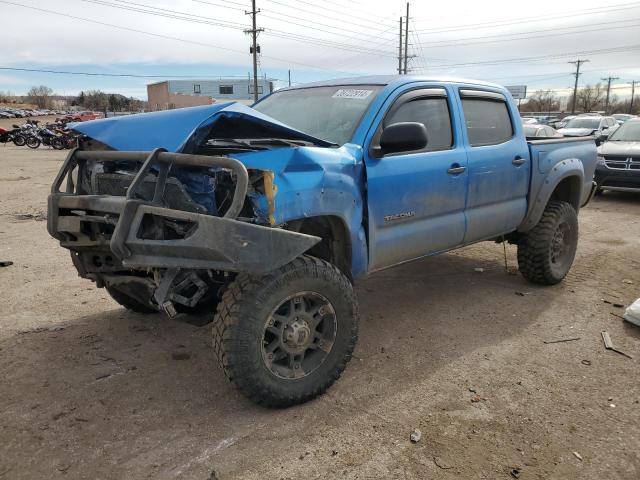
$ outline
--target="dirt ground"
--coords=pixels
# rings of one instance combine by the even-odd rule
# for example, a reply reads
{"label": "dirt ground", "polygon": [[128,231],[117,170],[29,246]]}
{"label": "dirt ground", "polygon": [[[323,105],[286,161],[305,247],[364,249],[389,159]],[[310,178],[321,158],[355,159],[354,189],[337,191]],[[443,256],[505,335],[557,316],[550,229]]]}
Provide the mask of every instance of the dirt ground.
{"label": "dirt ground", "polygon": [[[622,307],[640,296],[640,195],[609,193],[596,199],[580,213],[580,246],[574,266],[564,284],[543,289],[505,272],[502,245],[485,243],[381,272],[356,285],[362,312],[360,337],[355,356],[340,380],[321,398],[297,407],[276,411],[255,406],[233,390],[216,363],[210,345],[210,327],[197,318],[170,320],[161,315],[144,316],[127,312],[89,282],[78,278],[67,253],[46,232],[46,199],[50,184],[64,157],[64,152],[0,146],[0,259],[15,263],[0,270],[0,479],[141,479],[478,479],[639,479],[640,471],[640,330],[610,313],[622,314]],[[606,329],[617,347],[635,358],[630,359],[603,348],[601,334]],[[416,427],[422,431],[422,440],[414,445],[408,437]],[[508,263],[515,266],[515,247],[508,247]],[[543,343],[577,337],[574,342]]]}

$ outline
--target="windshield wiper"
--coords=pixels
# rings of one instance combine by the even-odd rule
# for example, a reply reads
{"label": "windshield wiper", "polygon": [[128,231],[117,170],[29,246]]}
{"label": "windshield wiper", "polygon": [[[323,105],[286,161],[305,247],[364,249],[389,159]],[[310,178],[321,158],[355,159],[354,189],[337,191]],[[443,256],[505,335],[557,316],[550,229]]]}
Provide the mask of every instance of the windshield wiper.
{"label": "windshield wiper", "polygon": [[252,145],[246,141],[236,139],[228,138],[213,138],[215,139],[210,139],[206,142],[206,146],[222,148],[227,147],[231,147],[240,149],[253,150],[263,150],[268,149],[261,147]]}

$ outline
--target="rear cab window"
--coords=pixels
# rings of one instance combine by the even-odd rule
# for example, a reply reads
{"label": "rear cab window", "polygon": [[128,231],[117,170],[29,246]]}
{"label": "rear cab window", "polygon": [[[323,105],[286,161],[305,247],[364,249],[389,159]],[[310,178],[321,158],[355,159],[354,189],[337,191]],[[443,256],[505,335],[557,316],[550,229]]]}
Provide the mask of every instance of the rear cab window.
{"label": "rear cab window", "polygon": [[480,90],[461,89],[460,94],[466,129],[469,143],[471,147],[500,144],[509,141],[514,135],[513,123],[505,97],[499,93]]}

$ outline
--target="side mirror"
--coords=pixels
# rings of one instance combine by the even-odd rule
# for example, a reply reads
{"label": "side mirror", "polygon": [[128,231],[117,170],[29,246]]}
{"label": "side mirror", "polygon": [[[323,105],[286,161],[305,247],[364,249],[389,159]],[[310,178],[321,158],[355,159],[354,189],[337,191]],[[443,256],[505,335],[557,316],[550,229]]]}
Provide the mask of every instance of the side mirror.
{"label": "side mirror", "polygon": [[386,126],[382,132],[380,139],[380,146],[384,154],[408,151],[413,151],[422,149],[426,147],[428,142],[426,128],[423,123],[415,122],[400,122]]}

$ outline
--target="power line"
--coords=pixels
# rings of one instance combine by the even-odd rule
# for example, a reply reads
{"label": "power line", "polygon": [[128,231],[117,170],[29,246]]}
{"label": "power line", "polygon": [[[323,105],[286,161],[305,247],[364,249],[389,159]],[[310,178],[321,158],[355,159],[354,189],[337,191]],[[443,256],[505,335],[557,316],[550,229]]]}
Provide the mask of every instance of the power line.
{"label": "power line", "polygon": [[[428,48],[433,48],[454,47],[471,45],[488,44],[505,41],[503,37],[518,37],[518,38],[505,38],[509,41],[514,41],[543,38],[554,36],[561,36],[579,34],[605,30],[610,31],[611,27],[601,27],[604,25],[616,25],[616,29],[629,28],[638,26],[640,23],[635,23],[630,25],[619,25],[622,23],[634,21],[637,22],[638,19],[595,23],[585,25],[568,27],[563,27],[525,32],[506,34],[500,34],[466,38],[454,43],[444,42],[420,42],[421,45]],[[574,32],[564,32],[552,34],[526,36],[520,37],[518,36],[534,33],[553,32],[562,30],[583,28],[594,25],[602,28],[587,29]],[[483,40],[475,42],[467,42],[467,40],[482,39],[488,38],[502,38],[503,40]]]}
{"label": "power line", "polygon": [[462,68],[483,65],[497,65],[513,63],[524,63],[532,61],[537,61],[549,59],[557,59],[570,57],[576,55],[597,55],[609,53],[621,53],[640,49],[640,44],[608,48],[607,49],[589,50],[574,52],[548,55],[533,57],[521,57],[505,59],[471,62],[451,64],[440,64],[435,66],[431,66],[430,69],[443,69],[455,67],[459,67]]}
{"label": "power line", "polygon": [[[371,30],[371,23],[361,23],[349,18],[349,20],[341,21],[337,19],[330,19],[338,22],[343,25],[338,27],[334,25],[328,25],[325,23],[321,23],[314,19],[313,24],[316,25],[322,25],[339,29],[344,33],[345,29],[347,29],[352,33],[361,34],[366,36],[370,36],[369,34],[353,31],[353,25],[358,26],[369,31]],[[318,12],[313,12],[300,7],[300,5],[293,6],[274,0],[270,0],[269,4],[275,4],[280,5],[288,9],[293,9],[294,7],[296,11],[307,13],[318,16]],[[282,13],[278,11],[269,9],[268,11],[273,13],[291,18],[308,21],[309,17],[305,18],[293,16],[289,14]],[[322,7],[323,13],[323,20],[326,20],[327,7]],[[388,22],[374,22],[387,27]]]}
{"label": "power line", "polygon": [[253,72],[254,76],[253,80],[254,92],[254,102],[258,102],[258,91],[257,68],[257,56],[259,52],[259,47],[257,43],[257,35],[265,30],[262,28],[257,28],[257,14],[261,11],[256,9],[256,0],[252,0],[252,8],[251,12],[245,12],[246,14],[251,15],[252,19],[252,29],[246,30],[245,29],[245,33],[251,34],[252,38],[252,45],[251,50],[253,61]]}
{"label": "power line", "polygon": [[471,29],[481,29],[515,25],[525,23],[530,23],[533,21],[545,22],[547,21],[565,18],[573,18],[580,16],[607,13],[614,11],[627,10],[629,9],[640,8],[640,3],[635,2],[623,4],[613,5],[605,7],[596,7],[588,9],[584,9],[561,15],[541,15],[529,17],[520,17],[519,19],[496,21],[484,22],[472,24],[460,24],[442,28],[428,29],[420,29],[416,32],[423,34],[432,34]]}
{"label": "power line", "polygon": [[[159,7],[131,2],[124,2],[131,5],[124,5],[114,4],[106,0],[79,0],[88,3],[92,3],[118,9],[122,9],[146,14],[195,23],[218,26],[239,30],[245,30],[245,25],[235,22],[221,22],[214,18],[166,9],[160,9],[164,11],[153,11]],[[290,39],[326,47],[359,52],[375,55],[379,55],[378,51],[371,51],[365,48],[359,48],[352,44],[341,42],[337,42],[320,38],[291,33],[276,29],[268,29],[265,33],[266,35]],[[334,35],[338,35],[342,38],[348,38],[360,41],[363,39],[350,35],[340,34],[315,27],[313,29]],[[307,25],[289,21],[289,23],[301,26],[307,28]],[[390,53],[385,56],[392,57]],[[147,11],[143,8],[152,9]]]}
{"label": "power line", "polygon": [[406,4],[405,31],[404,46],[404,59],[403,63],[404,69],[404,74],[407,75],[408,50],[408,42],[409,20],[409,9],[410,5],[408,1]]}
{"label": "power line", "polygon": [[581,64],[585,63],[590,61],[587,59],[579,60],[568,62],[568,63],[576,65],[575,80],[573,97],[572,108],[572,114],[574,114],[576,110],[577,92],[578,85],[578,81],[580,74],[580,68]]}
{"label": "power line", "polygon": [[[215,44],[200,42],[167,35],[150,32],[114,24],[108,23],[64,13],[42,8],[21,4],[5,0],[0,0],[0,3],[8,4],[46,13],[100,25],[151,36],[159,38],[167,39],[195,45],[238,53],[245,54],[245,51],[222,46]],[[324,70],[324,68],[305,63],[266,55],[262,57],[286,63],[299,65],[314,69]],[[351,75],[358,75],[357,73],[344,71],[337,71],[335,72]]]}
{"label": "power line", "polygon": [[611,86],[611,82],[614,80],[618,80],[620,78],[618,77],[614,77],[608,76],[610,77],[602,78],[600,79],[607,82],[606,100],[605,103],[605,115],[608,111],[609,103]]}

